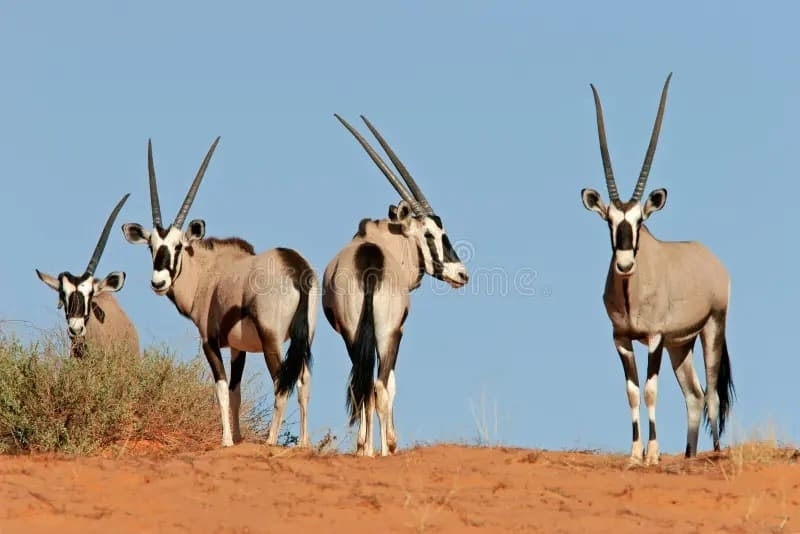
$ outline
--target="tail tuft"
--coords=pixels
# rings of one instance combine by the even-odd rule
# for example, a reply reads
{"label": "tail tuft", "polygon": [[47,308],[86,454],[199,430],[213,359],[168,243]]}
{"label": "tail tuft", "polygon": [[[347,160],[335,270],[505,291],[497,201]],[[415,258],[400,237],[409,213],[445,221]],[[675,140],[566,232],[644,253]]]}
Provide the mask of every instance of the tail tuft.
{"label": "tail tuft", "polygon": [[290,345],[279,370],[277,382],[276,393],[281,394],[291,394],[302,372],[304,364],[310,370],[312,359],[310,343],[309,308],[309,293],[316,280],[313,270],[296,252],[288,249],[280,249],[284,257],[292,260],[291,267],[293,278],[293,284],[299,293],[299,301],[290,325]]}
{"label": "tail tuft", "polygon": [[[722,436],[725,430],[733,399],[736,395],[732,375],[731,364],[727,346],[727,341],[723,339],[721,358],[719,366],[716,387],[717,394],[719,399],[719,406],[718,425],[719,435]],[[708,418],[707,406],[704,406],[703,417],[707,428],[710,428],[710,422]]]}

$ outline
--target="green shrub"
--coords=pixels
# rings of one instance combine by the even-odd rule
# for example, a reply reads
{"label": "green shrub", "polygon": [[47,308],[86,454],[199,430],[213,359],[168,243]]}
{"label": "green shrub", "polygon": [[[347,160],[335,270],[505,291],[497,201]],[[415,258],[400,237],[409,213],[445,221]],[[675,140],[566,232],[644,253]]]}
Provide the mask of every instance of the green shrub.
{"label": "green shrub", "polygon": [[[173,357],[168,350],[146,350],[142,356],[114,350],[90,352],[82,359],[70,358],[65,335],[46,336],[26,345],[14,337],[0,334],[0,453],[33,452],[58,452],[72,454],[92,454],[131,443],[148,442],[163,450],[195,450],[219,447],[221,443],[221,422],[213,385],[205,358],[182,362]],[[242,434],[247,438],[256,435],[271,412],[262,409],[254,414],[247,399],[242,399]]]}

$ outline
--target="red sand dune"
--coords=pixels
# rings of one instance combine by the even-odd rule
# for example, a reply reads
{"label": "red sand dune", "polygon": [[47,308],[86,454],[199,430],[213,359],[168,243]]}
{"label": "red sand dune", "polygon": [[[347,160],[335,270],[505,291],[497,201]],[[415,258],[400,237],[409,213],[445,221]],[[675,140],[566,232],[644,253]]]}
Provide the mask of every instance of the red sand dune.
{"label": "red sand dune", "polygon": [[692,460],[665,455],[657,468],[625,469],[626,458],[618,455],[442,445],[401,450],[393,457],[373,459],[244,443],[232,448],[181,454],[138,452],[117,458],[61,458],[43,455],[0,457],[0,534],[40,532],[74,533],[171,532],[255,533],[262,532],[536,532],[623,533],[627,532],[712,533],[800,533],[800,465],[797,452],[757,446],[740,446],[717,455],[706,453]]}

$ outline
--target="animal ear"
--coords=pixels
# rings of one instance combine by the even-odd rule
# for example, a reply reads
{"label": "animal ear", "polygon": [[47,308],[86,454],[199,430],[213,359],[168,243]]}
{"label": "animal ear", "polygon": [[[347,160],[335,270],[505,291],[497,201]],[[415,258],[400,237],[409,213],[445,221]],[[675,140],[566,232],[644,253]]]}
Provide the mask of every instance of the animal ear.
{"label": "animal ear", "polygon": [[602,219],[607,220],[607,209],[600,195],[596,190],[589,188],[585,188],[581,190],[581,195],[583,204],[586,209],[597,213]]}
{"label": "animal ear", "polygon": [[122,231],[126,240],[132,244],[149,244],[150,233],[137,223],[126,223],[122,225]]}
{"label": "animal ear", "polygon": [[188,227],[184,234],[184,239],[188,242],[201,239],[205,236],[205,221],[202,219],[195,219],[189,222]]}
{"label": "animal ear", "polygon": [[102,281],[95,281],[94,286],[94,291],[96,295],[98,295],[104,292],[118,292],[124,285],[126,274],[122,271],[116,271],[109,273]]}
{"label": "animal ear", "polygon": [[58,279],[46,273],[41,272],[37,269],[35,269],[38,278],[48,286],[54,290],[58,291],[60,288],[60,283]]}
{"label": "animal ear", "polygon": [[396,205],[389,205],[389,218],[392,222],[396,222],[400,223],[404,222],[411,216],[412,212],[410,205],[406,201],[402,200]]}
{"label": "animal ear", "polygon": [[644,207],[643,214],[645,219],[649,217],[653,213],[662,209],[666,203],[667,191],[665,188],[660,188],[652,191],[647,200]]}

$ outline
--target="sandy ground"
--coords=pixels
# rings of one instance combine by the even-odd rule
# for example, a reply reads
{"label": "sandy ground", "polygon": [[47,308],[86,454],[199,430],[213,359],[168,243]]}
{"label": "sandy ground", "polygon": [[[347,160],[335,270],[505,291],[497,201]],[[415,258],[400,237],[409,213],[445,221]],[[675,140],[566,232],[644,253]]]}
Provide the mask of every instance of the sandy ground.
{"label": "sandy ground", "polygon": [[800,453],[745,445],[716,455],[707,453],[691,460],[665,455],[658,467],[627,469],[622,455],[440,445],[398,451],[394,457],[367,459],[342,454],[269,447],[245,442],[232,448],[182,454],[127,454],[118,458],[60,458],[53,456],[0,457],[0,533],[181,532],[298,532],[538,532],[623,533],[627,532],[714,533],[800,533]]}

